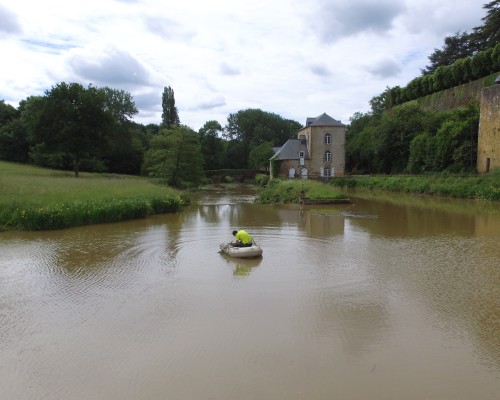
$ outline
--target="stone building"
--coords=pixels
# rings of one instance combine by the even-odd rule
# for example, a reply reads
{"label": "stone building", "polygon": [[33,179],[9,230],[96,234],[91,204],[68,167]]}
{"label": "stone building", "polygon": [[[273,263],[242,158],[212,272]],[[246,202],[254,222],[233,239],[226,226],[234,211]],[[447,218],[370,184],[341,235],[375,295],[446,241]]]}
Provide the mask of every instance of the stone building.
{"label": "stone building", "polygon": [[496,85],[482,89],[481,95],[479,128],[478,139],[477,164],[477,173],[485,173],[496,168],[500,168],[500,74],[496,80]]}
{"label": "stone building", "polygon": [[305,126],[297,132],[297,139],[289,139],[282,147],[276,148],[274,156],[270,158],[271,168],[271,177],[313,179],[327,179],[331,177],[344,175],[345,165],[345,125],[325,113],[315,118],[307,118]]}

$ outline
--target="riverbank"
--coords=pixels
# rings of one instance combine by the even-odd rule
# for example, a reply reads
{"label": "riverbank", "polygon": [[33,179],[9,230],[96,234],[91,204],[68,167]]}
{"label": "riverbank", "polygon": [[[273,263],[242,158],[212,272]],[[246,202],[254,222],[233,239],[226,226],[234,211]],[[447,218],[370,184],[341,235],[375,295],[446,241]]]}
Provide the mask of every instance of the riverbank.
{"label": "riverbank", "polygon": [[190,203],[190,198],[183,192],[157,184],[146,178],[130,176],[103,174],[81,173],[79,178],[75,178],[72,172],[53,170],[27,165],[0,161],[0,230],[44,230],[65,228],[75,226],[114,222],[130,219],[141,218],[154,214],[176,212]]}
{"label": "riverbank", "polygon": [[326,199],[333,200],[339,200],[346,199],[346,195],[340,191],[334,188],[330,185],[326,185],[319,182],[308,180],[284,180],[274,179],[269,182],[267,186],[259,190],[256,202],[263,204],[275,204],[294,203],[299,204],[301,200],[302,194],[309,199],[322,200]]}
{"label": "riverbank", "polygon": [[464,199],[495,201],[500,201],[500,170],[495,170],[487,174],[481,175],[432,175],[410,176],[349,176],[332,178],[327,185],[315,181],[305,180],[284,180],[274,179],[265,187],[259,191],[256,202],[264,204],[295,203],[300,203],[301,191],[304,190],[306,197],[312,199],[345,199],[350,197],[341,191],[347,191],[354,189],[373,191],[398,192],[396,193],[427,195]]}
{"label": "riverbank", "polygon": [[497,169],[487,174],[481,175],[431,175],[409,176],[372,176],[340,177],[331,179],[329,183],[333,186],[339,188],[381,190],[396,192],[432,195],[446,197],[495,201],[500,201],[500,170]]}

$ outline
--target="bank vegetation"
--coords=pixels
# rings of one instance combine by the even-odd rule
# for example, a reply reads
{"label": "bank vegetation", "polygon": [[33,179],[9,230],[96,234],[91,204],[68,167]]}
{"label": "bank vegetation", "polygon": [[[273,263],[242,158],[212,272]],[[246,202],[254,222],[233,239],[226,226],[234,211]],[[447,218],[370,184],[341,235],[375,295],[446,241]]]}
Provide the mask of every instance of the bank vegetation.
{"label": "bank vegetation", "polygon": [[500,169],[496,169],[487,174],[482,175],[470,174],[439,174],[411,176],[412,175],[372,176],[340,177],[331,179],[330,184],[340,189],[353,189],[380,190],[396,192],[459,198],[493,201],[500,201]]}
{"label": "bank vegetation", "polygon": [[298,204],[300,201],[301,195],[310,199],[345,199],[347,196],[339,190],[330,185],[324,184],[316,181],[306,180],[288,180],[272,179],[267,185],[259,190],[256,200],[257,203],[266,204],[282,204],[293,203]]}
{"label": "bank vegetation", "polygon": [[190,203],[190,198],[183,192],[173,189],[149,179],[124,175],[81,173],[79,179],[74,179],[73,172],[54,170],[33,166],[0,161],[0,230],[41,230],[58,229],[83,225],[115,222],[129,219],[142,218],[153,214],[177,212]]}

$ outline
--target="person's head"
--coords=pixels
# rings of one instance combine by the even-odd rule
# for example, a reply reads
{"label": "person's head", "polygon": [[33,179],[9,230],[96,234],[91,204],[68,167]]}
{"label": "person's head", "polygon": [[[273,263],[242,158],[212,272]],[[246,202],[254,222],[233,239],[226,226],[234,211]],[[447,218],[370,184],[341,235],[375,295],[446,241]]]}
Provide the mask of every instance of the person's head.
{"label": "person's head", "polygon": [[232,233],[233,236],[236,236],[237,232],[236,230],[233,230]]}

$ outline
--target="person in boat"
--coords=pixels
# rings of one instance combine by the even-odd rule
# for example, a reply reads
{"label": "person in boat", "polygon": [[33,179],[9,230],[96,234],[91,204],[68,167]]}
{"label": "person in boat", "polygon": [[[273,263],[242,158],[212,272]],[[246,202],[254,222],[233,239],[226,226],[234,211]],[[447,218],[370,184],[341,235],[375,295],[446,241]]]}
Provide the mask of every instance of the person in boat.
{"label": "person in boat", "polygon": [[232,233],[235,237],[235,241],[231,242],[231,246],[236,247],[251,247],[252,245],[253,239],[245,230],[241,229],[237,231],[235,229]]}

